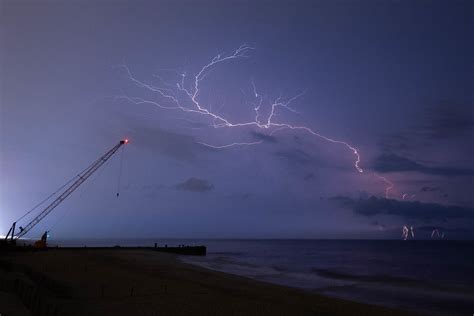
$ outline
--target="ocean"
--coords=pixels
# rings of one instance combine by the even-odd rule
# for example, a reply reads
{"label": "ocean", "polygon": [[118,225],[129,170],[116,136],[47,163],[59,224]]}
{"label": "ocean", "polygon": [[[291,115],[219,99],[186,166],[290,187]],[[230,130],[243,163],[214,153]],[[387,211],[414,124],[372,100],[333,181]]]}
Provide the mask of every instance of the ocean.
{"label": "ocean", "polygon": [[[199,239],[171,240],[157,239],[155,240],[131,240],[87,241],[88,246],[110,245],[135,246],[135,245],[152,246],[155,241],[160,245],[206,245],[209,253],[204,257],[181,256],[180,261],[215,270],[247,277],[254,279],[307,290],[329,296],[416,312],[426,315],[474,315],[474,241],[418,240],[252,240]],[[61,242],[60,244],[81,245],[81,243]]]}

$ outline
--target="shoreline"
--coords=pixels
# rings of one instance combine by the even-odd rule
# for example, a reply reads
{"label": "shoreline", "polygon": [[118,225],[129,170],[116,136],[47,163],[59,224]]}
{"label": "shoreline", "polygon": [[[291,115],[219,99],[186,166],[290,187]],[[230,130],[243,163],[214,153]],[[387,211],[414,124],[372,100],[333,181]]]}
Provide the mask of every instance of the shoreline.
{"label": "shoreline", "polygon": [[[406,315],[411,313],[392,309],[324,296],[300,289],[269,283],[232,274],[213,270],[183,262],[175,255],[144,250],[84,250],[80,251],[47,249],[47,251],[12,253],[0,259],[0,280],[3,280],[0,299],[4,293],[15,294],[31,310],[48,310],[47,315],[84,315],[165,315],[169,314],[178,315],[200,314],[209,315],[383,315]],[[36,298],[36,302],[32,302],[31,296]]]}

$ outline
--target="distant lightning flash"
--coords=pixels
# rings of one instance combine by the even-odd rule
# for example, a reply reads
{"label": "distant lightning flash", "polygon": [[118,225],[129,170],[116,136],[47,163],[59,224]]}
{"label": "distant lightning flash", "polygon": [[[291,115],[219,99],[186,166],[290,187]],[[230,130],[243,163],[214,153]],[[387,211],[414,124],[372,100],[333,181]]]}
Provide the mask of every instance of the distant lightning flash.
{"label": "distant lightning flash", "polygon": [[412,226],[411,225],[409,229],[407,225],[404,225],[402,228],[402,236],[403,240],[414,239],[415,237],[414,227]]}
{"label": "distant lightning flash", "polygon": [[432,231],[431,236],[432,239],[437,237],[439,239],[444,239],[445,235],[444,232],[442,232],[440,233],[439,229],[436,228]]}
{"label": "distant lightning flash", "polygon": [[[375,176],[381,180],[386,184],[384,195],[385,198],[388,199],[390,198],[390,191],[395,187],[394,183],[387,179],[387,178],[376,173],[374,173]],[[409,196],[408,193],[404,193],[402,194],[401,195],[401,199],[405,201],[405,200],[410,199],[412,199],[417,195],[413,194]]]}
{"label": "distant lightning flash", "polygon": [[380,179],[384,182],[385,182],[387,186],[386,185],[384,197],[387,199],[389,198],[389,194],[392,189],[394,188],[394,184],[389,180],[387,178],[376,173],[375,172],[375,176]]}
{"label": "distant lightning flash", "polygon": [[431,234],[431,238],[434,238],[435,237],[435,233],[436,235],[439,239],[440,235],[439,231],[438,229],[434,229]]}
{"label": "distant lightning flash", "polygon": [[405,224],[402,228],[402,237],[405,241],[406,240],[409,238],[409,230],[407,226]]}
{"label": "distant lightning flash", "polygon": [[[331,143],[342,145],[352,152],[355,157],[354,164],[355,169],[361,174],[364,170],[359,166],[361,159],[358,149],[344,141],[331,138],[321,134],[306,126],[297,126],[287,123],[279,122],[275,122],[274,118],[278,109],[283,109],[292,112],[296,112],[290,104],[305,93],[301,93],[287,100],[279,97],[270,103],[270,112],[266,118],[263,117],[260,111],[263,105],[264,98],[258,92],[255,84],[252,79],[253,94],[257,102],[254,105],[255,117],[253,121],[243,122],[234,122],[220,114],[213,112],[211,108],[204,105],[200,102],[199,97],[201,92],[200,88],[200,84],[212,70],[217,65],[226,61],[249,57],[249,52],[254,49],[247,45],[242,45],[231,54],[215,56],[210,62],[202,67],[198,73],[194,75],[189,80],[186,73],[181,74],[181,80],[174,86],[165,82],[160,78],[163,83],[162,87],[155,86],[135,78],[129,68],[125,65],[121,66],[125,71],[130,80],[138,87],[145,89],[154,93],[162,99],[167,101],[172,105],[166,105],[159,101],[133,97],[124,96],[120,97],[136,104],[150,104],[166,110],[174,110],[206,116],[210,118],[212,123],[211,126],[215,128],[223,128],[254,127],[266,130],[272,130],[271,134],[281,129],[301,130]],[[199,141],[199,144],[209,147],[219,149],[237,146],[248,146],[261,144],[262,140],[255,142],[234,142],[229,144],[219,145],[213,145]]]}

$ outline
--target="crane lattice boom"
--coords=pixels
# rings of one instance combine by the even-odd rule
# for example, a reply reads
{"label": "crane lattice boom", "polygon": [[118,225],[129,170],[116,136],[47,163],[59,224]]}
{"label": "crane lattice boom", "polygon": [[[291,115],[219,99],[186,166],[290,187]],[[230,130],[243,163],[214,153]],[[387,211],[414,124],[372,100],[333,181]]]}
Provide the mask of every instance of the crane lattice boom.
{"label": "crane lattice boom", "polygon": [[12,225],[5,239],[9,239],[8,238],[11,231],[11,239],[18,239],[26,234],[45,217],[55,208],[71,194],[94,173],[98,169],[110,158],[114,155],[121,146],[128,143],[127,139],[121,141],[102,156],[80,174],[78,175],[78,179],[62,193],[50,204],[43,210],[31,221],[23,228],[20,231],[16,236],[14,230],[15,230],[16,222]]}

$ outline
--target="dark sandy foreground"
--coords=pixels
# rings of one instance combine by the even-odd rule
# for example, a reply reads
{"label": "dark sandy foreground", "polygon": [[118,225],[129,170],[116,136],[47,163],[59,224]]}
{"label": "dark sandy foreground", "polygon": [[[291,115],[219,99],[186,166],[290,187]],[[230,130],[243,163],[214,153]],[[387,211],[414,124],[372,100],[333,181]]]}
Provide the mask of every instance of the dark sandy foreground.
{"label": "dark sandy foreground", "polygon": [[0,312],[1,316],[18,315],[28,315],[28,310],[43,315],[251,315],[406,315],[408,314],[393,310],[325,297],[303,291],[265,283],[204,269],[178,262],[173,255],[143,250],[51,250],[25,253],[1,254],[0,261]]}

